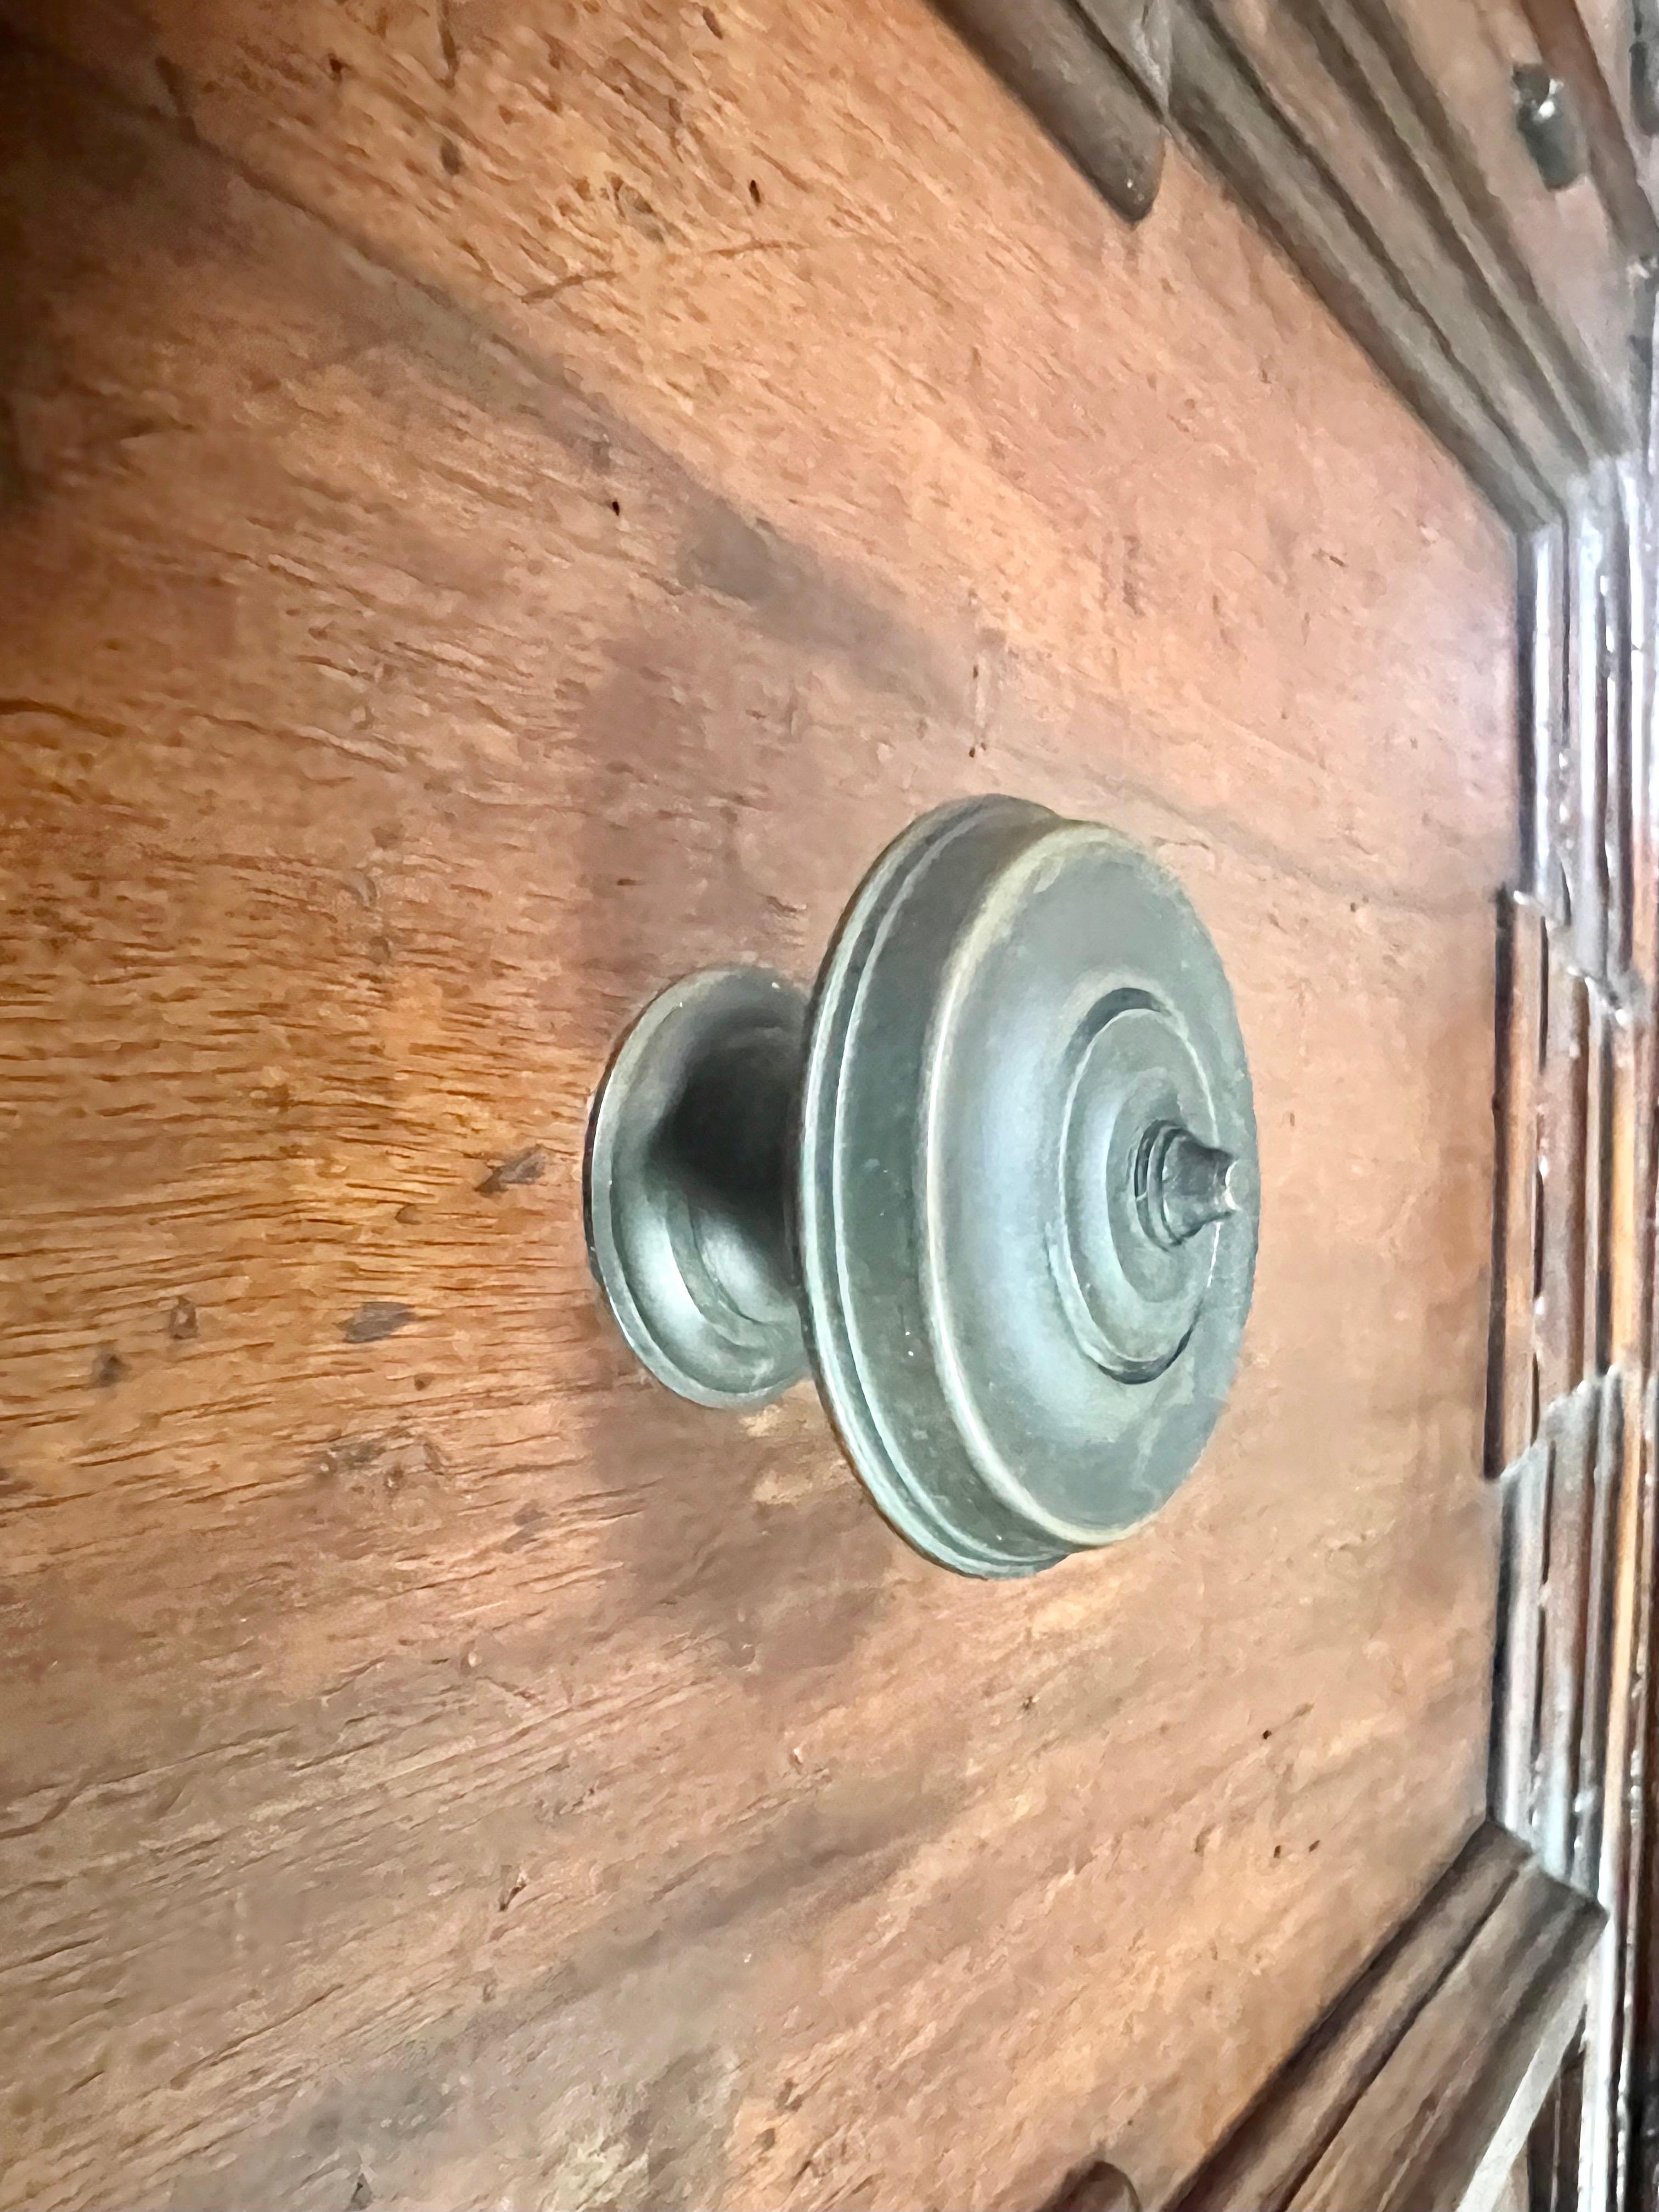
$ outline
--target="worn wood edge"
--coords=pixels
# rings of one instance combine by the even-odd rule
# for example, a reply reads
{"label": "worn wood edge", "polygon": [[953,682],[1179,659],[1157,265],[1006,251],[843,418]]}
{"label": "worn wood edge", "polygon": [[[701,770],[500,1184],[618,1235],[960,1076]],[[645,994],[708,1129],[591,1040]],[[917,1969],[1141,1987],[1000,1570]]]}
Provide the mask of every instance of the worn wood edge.
{"label": "worn wood edge", "polygon": [[1576,771],[1572,790],[1560,793],[1561,802],[1575,812],[1571,889],[1572,958],[1586,977],[1606,973],[1607,885],[1603,830],[1607,793],[1604,729],[1605,693],[1609,645],[1602,614],[1609,557],[1603,485],[1594,474],[1573,489],[1569,505],[1568,611],[1566,633],[1567,703],[1566,750]]}
{"label": "worn wood edge", "polygon": [[[1543,1405],[1540,1442],[1507,1469],[1503,1494],[1490,1798],[1492,1811],[1608,1916],[1591,1960],[1582,2036],[1571,2033],[1528,2148],[1535,2206],[1613,2212],[1636,2202],[1659,2212],[1659,2012],[1654,2000],[1654,1905],[1659,1885],[1651,1798],[1658,1726],[1651,1688],[1656,1534],[1653,1407],[1656,1161],[1659,1159],[1659,1048],[1654,1034],[1656,945],[1659,927],[1653,765],[1655,525],[1650,459],[1632,456],[1589,470],[1567,501],[1562,521],[1519,547],[1522,886],[1540,908],[1548,944],[1537,1161],[1545,1195],[1535,1252],[1541,1296],[1532,1322]],[[1525,1147],[1512,1126],[1503,1137],[1516,1176]],[[1513,1356],[1494,1313],[1494,1348]],[[1495,1273],[1493,1295],[1509,1309],[1506,1284]]]}
{"label": "worn wood edge", "polygon": [[1043,2212],[1141,2212],[1141,2200],[1127,2175],[1109,2161],[1094,2160],[1063,2185],[1061,2191],[1045,2205]]}
{"label": "worn wood edge", "polygon": [[1598,1382],[1590,1377],[1552,1410],[1553,1474],[1547,1512],[1547,1562],[1538,1738],[1535,1832],[1532,1838],[1542,1868],[1553,1877],[1567,1880],[1571,1867],[1583,1712],[1585,1620],[1591,1567],[1593,1503],[1592,1463],[1601,1395]]}
{"label": "worn wood edge", "polygon": [[1586,1376],[1605,1374],[1611,1360],[1611,1310],[1608,1243],[1611,1229],[1613,1107],[1613,1046],[1615,1017],[1605,989],[1592,982],[1586,988],[1586,1030],[1584,1048],[1583,1228],[1581,1370]]}
{"label": "worn wood edge", "polygon": [[1584,1378],[1584,1164],[1587,1046],[1589,1028],[1588,986],[1559,932],[1551,930],[1544,968],[1543,1043],[1539,1095],[1540,1197],[1534,1342],[1540,1405],[1546,1409],[1569,1397]]}
{"label": "worn wood edge", "polygon": [[1159,115],[1167,115],[1170,63],[1170,0],[1073,0],[1075,3]]}
{"label": "worn wood edge", "polygon": [[1164,119],[1139,84],[1124,58],[1109,44],[1092,11],[1086,13],[1072,0],[933,0],[939,10],[1025,106],[1063,152],[1120,213],[1133,222],[1144,218],[1154,203],[1162,174],[1166,133]]}
{"label": "worn wood edge", "polygon": [[1519,845],[1522,890],[1557,927],[1565,921],[1567,890],[1556,852],[1553,797],[1565,708],[1565,530],[1559,520],[1520,539],[1517,547],[1517,678],[1522,704],[1517,776],[1520,800]]}
{"label": "worn wood edge", "polygon": [[1386,2063],[1405,2031],[1446,1977],[1529,1860],[1524,1846],[1497,1823],[1481,1826],[1410,1916],[1349,1985],[1171,2203],[1169,2212],[1236,2212],[1245,2205],[1267,2212],[1283,2207],[1330,2144],[1359,2095]]}
{"label": "worn wood edge", "polygon": [[1454,2212],[1463,2204],[1501,2131],[1523,2138],[1538,2100],[1546,2094],[1583,2005],[1585,1962],[1605,1917],[1596,1904],[1545,1873],[1534,1861],[1519,1870],[1353,2105],[1328,2148],[1290,2200],[1294,2212],[1350,2212],[1360,2203],[1381,2212]]}
{"label": "worn wood edge", "polygon": [[1609,1702],[1616,1662],[1618,1565],[1614,1552],[1620,1500],[1623,1445],[1622,1377],[1615,1372],[1603,1375],[1595,1389],[1594,1424],[1589,1443],[1586,1505],[1587,1547],[1581,1632],[1583,1654],[1579,1689],[1579,1739],[1575,1759],[1571,1836],[1567,1878],[1583,1893],[1599,1897],[1607,1787],[1607,1769],[1610,1716]]}
{"label": "worn wood edge", "polygon": [[1604,1620],[1589,1624],[1596,1632],[1586,1699],[1586,1761],[1592,1763],[1595,1802],[1575,1875],[1609,1916],[1594,1958],[1586,2023],[1584,2079],[1577,2154],[1583,2197],[1599,2205],[1608,2199],[1621,2157],[1627,2069],[1621,2024],[1625,2016],[1625,1906],[1626,1869],[1633,1840],[1631,1776],[1633,1727],[1642,1692],[1638,1656],[1644,1526],[1640,1461],[1641,1426],[1632,1401],[1632,1376],[1622,1364],[1606,1379],[1598,1442],[1598,1485],[1603,1489],[1607,1559]]}

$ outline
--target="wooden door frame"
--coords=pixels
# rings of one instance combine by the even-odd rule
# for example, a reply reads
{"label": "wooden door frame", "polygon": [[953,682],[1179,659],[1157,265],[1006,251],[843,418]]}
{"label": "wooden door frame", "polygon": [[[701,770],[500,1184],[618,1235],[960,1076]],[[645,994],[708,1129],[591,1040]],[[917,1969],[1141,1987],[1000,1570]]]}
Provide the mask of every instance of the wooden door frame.
{"label": "wooden door frame", "polygon": [[1498,912],[1496,1158],[1486,1475],[1503,1492],[1488,1821],[1182,2191],[1181,2212],[1390,2204],[1406,2212],[1493,2203],[1523,2152],[1547,2202],[1592,2208],[1656,2203],[1654,1898],[1659,1844],[1648,1780],[1659,1765],[1659,1702],[1649,1695],[1656,1546],[1653,1351],[1659,847],[1651,760],[1655,585],[1654,218],[1631,143],[1572,0],[1524,0],[1543,54],[1573,82],[1589,124],[1590,170],[1631,276],[1630,377],[1608,373],[1532,285],[1514,224],[1387,0],[1287,0],[1277,9],[1198,0],[939,0],[942,9],[1097,186],[1132,221],[1152,205],[1170,128],[1199,154],[1303,275],[1515,533],[1519,649],[1516,866]]}

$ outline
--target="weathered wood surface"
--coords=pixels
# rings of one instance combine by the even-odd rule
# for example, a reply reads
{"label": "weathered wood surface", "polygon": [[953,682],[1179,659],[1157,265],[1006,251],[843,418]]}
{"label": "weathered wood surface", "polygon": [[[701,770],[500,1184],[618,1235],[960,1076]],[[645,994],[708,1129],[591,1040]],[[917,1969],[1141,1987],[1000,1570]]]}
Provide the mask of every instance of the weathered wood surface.
{"label": "weathered wood surface", "polygon": [[[1480,1468],[1492,1178],[1492,895],[1512,866],[1514,660],[1510,548],[1449,463],[1213,187],[1173,159],[1150,221],[1130,234],[921,5],[264,7],[40,11],[76,65],[23,43],[0,74],[0,292],[5,319],[0,788],[7,903],[0,1358],[5,1732],[0,1875],[0,2196],[8,2204],[1012,2204],[1037,2201],[1103,2143],[1153,2203],[1197,2160],[1417,1897],[1480,1805],[1498,1505]],[[1006,1590],[957,1584],[898,1549],[844,1472],[809,1394],[736,1424],[677,1404],[641,1378],[594,1308],[579,1231],[578,1161],[587,1091],[625,1015],[676,971],[744,953],[807,971],[862,865],[921,806],[994,787],[1111,818],[1157,843],[1193,890],[1233,974],[1256,1079],[1267,1187],[1261,1279],[1240,1387],[1206,1465],[1156,1526],[1113,1554]]]}
{"label": "weathered wood surface", "polygon": [[[1575,495],[1566,525],[1537,536],[1522,559],[1522,880],[1501,949],[1500,1091],[1505,1134],[1494,1230],[1496,1284],[1491,1431],[1511,1461],[1505,1477],[1491,1801],[1495,1814],[1537,1848],[1547,1867],[1596,1899],[1607,1916],[1595,1950],[1583,2028],[1534,2132],[1528,2161],[1535,2205],[1604,2212],[1646,2199],[1652,2130],[1651,1618],[1654,1565],[1652,1350],[1656,1118],[1652,714],[1653,545],[1652,438],[1644,455],[1598,469]],[[1548,948],[1541,960],[1516,957],[1522,927],[1534,917]],[[1522,1414],[1528,1368],[1536,1376],[1538,1441]],[[1516,1203],[1530,1180],[1540,1202]]]}

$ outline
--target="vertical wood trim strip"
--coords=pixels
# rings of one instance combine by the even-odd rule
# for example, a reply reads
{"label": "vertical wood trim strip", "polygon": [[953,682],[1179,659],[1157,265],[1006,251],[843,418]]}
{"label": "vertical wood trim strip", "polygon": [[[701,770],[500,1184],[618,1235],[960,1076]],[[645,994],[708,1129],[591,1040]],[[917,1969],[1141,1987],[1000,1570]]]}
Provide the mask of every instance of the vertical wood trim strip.
{"label": "vertical wood trim strip", "polygon": [[1504,1485],[1493,1708],[1491,1804],[1493,1817],[1517,1837],[1530,1841],[1535,1837],[1535,1755],[1540,1712],[1545,1523],[1550,1486],[1551,1442],[1541,1436],[1506,1476]]}
{"label": "vertical wood trim strip", "polygon": [[1609,1322],[1607,1249],[1611,1106],[1610,1023],[1605,994],[1592,982],[1584,990],[1584,1047],[1583,1067],[1583,1236],[1582,1343],[1578,1358],[1578,1373],[1585,1378],[1598,1376],[1607,1367]]}
{"label": "vertical wood trim strip", "polygon": [[1517,579],[1517,614],[1522,702],[1520,785],[1522,888],[1557,923],[1565,918],[1563,886],[1554,866],[1554,802],[1565,699],[1565,550],[1563,527],[1558,523],[1532,533],[1519,546]]}
{"label": "vertical wood trim strip", "polygon": [[1569,1880],[1586,1894],[1599,1896],[1604,1831],[1605,1762],[1610,1726],[1609,1694],[1616,1658],[1613,1647],[1618,1625],[1618,1573],[1613,1550],[1617,1540],[1623,1434],[1620,1377],[1613,1373],[1596,1385],[1588,1462],[1586,1513],[1587,1553],[1583,1620],[1579,1735],[1576,1758]]}
{"label": "vertical wood trim strip", "polygon": [[1586,2065],[1579,2150],[1581,2201],[1609,2207],[1615,2195],[1622,2124],[1623,1911],[1629,1838],[1626,1778],[1634,1696],[1639,1550],[1643,1519],[1639,1476],[1639,1425],[1632,1416],[1627,1374],[1621,1369],[1606,1378],[1598,1450],[1598,1486],[1604,1491],[1608,1563],[1604,1619],[1592,1620],[1591,1654],[1606,1654],[1585,1697],[1598,1731],[1581,1755],[1594,1765],[1599,1832],[1584,1839],[1582,1885],[1611,1916],[1597,1947],[1591,1978],[1586,2034]]}
{"label": "vertical wood trim strip", "polygon": [[1553,1413],[1553,1484],[1547,1522],[1537,1795],[1536,1845],[1544,1871],[1559,1879],[1567,1880],[1571,1866],[1581,1729],[1585,1618],[1591,1551],[1592,1462],[1601,1393],[1593,1380],[1582,1385]]}
{"label": "vertical wood trim strip", "polygon": [[1607,798],[1606,585],[1607,550],[1599,480],[1593,477],[1574,496],[1567,577],[1569,600],[1566,640],[1568,681],[1568,747],[1577,770],[1577,788],[1562,798],[1574,808],[1570,875],[1572,902],[1572,939],[1576,964],[1585,976],[1599,977],[1606,972],[1607,892],[1604,827]]}
{"label": "vertical wood trim strip", "polygon": [[1507,894],[1498,904],[1498,1012],[1492,1338],[1489,1352],[1486,1463],[1488,1474],[1498,1475],[1525,1451],[1535,1434],[1538,1385],[1534,1349],[1538,1198],[1536,1167],[1546,939],[1542,915],[1532,902]]}
{"label": "vertical wood trim strip", "polygon": [[1539,1294],[1535,1337],[1542,1404],[1569,1396],[1584,1377],[1585,1331],[1584,1188],[1586,1079],[1589,1019],[1586,987],[1557,938],[1553,936],[1545,969],[1543,1066],[1540,1085]]}

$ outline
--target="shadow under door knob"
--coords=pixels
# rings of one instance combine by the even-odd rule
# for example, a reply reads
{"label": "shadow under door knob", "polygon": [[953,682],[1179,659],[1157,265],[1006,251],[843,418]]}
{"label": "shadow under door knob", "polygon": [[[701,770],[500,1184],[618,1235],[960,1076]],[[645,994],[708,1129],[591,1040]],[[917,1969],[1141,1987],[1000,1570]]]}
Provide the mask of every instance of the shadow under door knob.
{"label": "shadow under door knob", "polygon": [[948,805],[914,823],[879,859],[846,910],[812,994],[759,967],[708,969],[672,985],[647,1008],[619,1044],[593,1103],[586,1164],[586,1228],[596,1273],[629,1344],[663,1383],[705,1406],[763,1405],[811,1370],[852,1464],[890,1524],[927,1556],[965,1575],[1020,1576],[1122,1535],[1164,1501],[1196,1462],[1228,1394],[1251,1295],[1260,1208],[1256,1135],[1249,1070],[1231,996],[1215,947],[1178,884],[1151,856],[1109,830],[1006,797]]}

